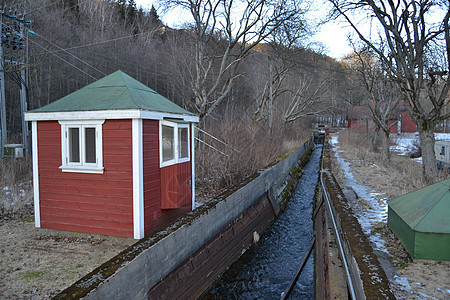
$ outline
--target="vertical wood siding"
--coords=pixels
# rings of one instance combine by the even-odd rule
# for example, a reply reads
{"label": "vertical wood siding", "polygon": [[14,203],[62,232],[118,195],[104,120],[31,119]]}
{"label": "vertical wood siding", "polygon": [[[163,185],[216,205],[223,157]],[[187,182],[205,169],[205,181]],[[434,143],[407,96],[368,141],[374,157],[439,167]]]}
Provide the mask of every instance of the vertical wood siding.
{"label": "vertical wood siding", "polygon": [[61,164],[61,127],[57,121],[38,121],[38,134],[39,178],[41,227],[46,228],[120,236],[133,237],[132,168],[132,141],[131,120],[106,120],[102,127],[103,133],[103,150],[104,174],[74,173],[63,172],[58,168]]}
{"label": "vertical wood siding", "polygon": [[162,213],[161,214],[160,202],[161,192],[159,160],[159,120],[143,120],[143,176],[144,198],[144,234],[146,235],[154,230],[154,226],[155,220],[161,217]]}
{"label": "vertical wood siding", "polygon": [[144,231],[146,235],[191,210],[192,189],[190,183],[192,177],[191,170],[191,162],[182,163],[169,166],[160,169],[159,160],[159,121],[155,120],[143,120],[143,162],[144,184]]}
{"label": "vertical wood siding", "polygon": [[161,203],[161,209],[171,209],[178,208],[183,206],[190,205],[191,201],[191,196],[192,192],[191,185],[191,180],[192,176],[191,171],[191,162],[186,162],[165,167],[161,169],[161,186],[162,190]]}

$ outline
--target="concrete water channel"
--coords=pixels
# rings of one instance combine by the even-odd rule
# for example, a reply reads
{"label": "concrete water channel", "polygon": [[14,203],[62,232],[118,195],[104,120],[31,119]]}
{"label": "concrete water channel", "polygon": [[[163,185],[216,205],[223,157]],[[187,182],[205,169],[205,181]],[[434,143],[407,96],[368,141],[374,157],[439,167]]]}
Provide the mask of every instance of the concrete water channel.
{"label": "concrete water channel", "polygon": [[[294,194],[288,203],[286,210],[263,232],[258,243],[253,246],[248,250],[234,263],[229,268],[202,299],[279,299],[282,294],[295,276],[301,260],[314,236],[312,215],[313,211],[313,200],[316,186],[318,182],[322,146],[316,146],[311,155],[310,160],[306,165]],[[288,299],[313,299],[315,290],[314,283],[314,253],[311,253]]]}

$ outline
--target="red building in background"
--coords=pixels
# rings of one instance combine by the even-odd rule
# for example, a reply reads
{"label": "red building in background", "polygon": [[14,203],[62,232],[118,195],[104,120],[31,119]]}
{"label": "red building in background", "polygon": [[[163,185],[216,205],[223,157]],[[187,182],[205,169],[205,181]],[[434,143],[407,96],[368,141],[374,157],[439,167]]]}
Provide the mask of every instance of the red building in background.
{"label": "red building in background", "polygon": [[[349,106],[347,109],[347,127],[355,132],[373,132],[376,127],[371,115],[370,108],[366,105],[359,106]],[[416,132],[417,128],[408,112],[403,108],[399,108],[393,115],[388,122],[389,125],[392,125],[389,130],[393,133],[397,133]]]}
{"label": "red building in background", "polygon": [[198,117],[175,104],[121,71],[117,71],[93,83],[46,106],[26,113],[26,121],[32,121],[33,173],[35,220],[35,227],[129,237],[139,239],[157,229],[162,225],[191,210],[195,203],[193,128]]}

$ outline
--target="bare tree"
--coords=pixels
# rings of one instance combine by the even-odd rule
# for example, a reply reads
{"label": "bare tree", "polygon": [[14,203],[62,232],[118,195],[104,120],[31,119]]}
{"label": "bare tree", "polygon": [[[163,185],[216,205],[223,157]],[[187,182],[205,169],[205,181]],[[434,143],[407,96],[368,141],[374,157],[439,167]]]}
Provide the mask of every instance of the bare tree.
{"label": "bare tree", "polygon": [[319,83],[315,85],[312,78],[308,75],[303,73],[304,74],[298,74],[295,79],[296,84],[294,85],[297,89],[289,91],[292,95],[288,106],[284,112],[283,117],[285,123],[293,122],[303,117],[310,116],[316,116],[327,110],[329,108],[322,108],[318,103],[323,101],[322,95],[325,93],[328,80],[323,78]]}
{"label": "bare tree", "polygon": [[397,91],[394,82],[388,78],[381,61],[377,59],[376,55],[369,49],[355,50],[353,54],[346,58],[346,60],[352,60],[351,68],[359,74],[359,79],[367,90],[369,98],[367,103],[372,118],[376,126],[373,142],[374,148],[376,147],[376,139],[379,131],[382,130],[382,159],[384,163],[389,163],[391,154],[390,151],[390,142],[389,135],[391,131],[391,127],[397,124],[396,122],[389,122],[393,119],[399,105],[401,98]]}
{"label": "bare tree", "polygon": [[[448,73],[450,57],[450,38],[449,27],[450,9],[448,1],[437,1],[425,0],[411,1],[407,0],[393,1],[372,0],[348,1],[330,0],[338,14],[344,17],[357,34],[360,39],[379,56],[384,66],[386,66],[387,74],[396,85],[401,94],[402,100],[408,112],[416,123],[422,149],[424,179],[428,182],[432,182],[436,179],[437,170],[434,149],[434,130],[437,124],[448,118],[450,114],[444,113],[442,109],[449,101],[448,92],[450,84]],[[365,33],[356,16],[362,16],[374,19],[380,31],[379,35],[375,38]],[[435,59],[439,53],[445,57],[444,61]],[[440,16],[439,22],[432,22],[436,16]]]}
{"label": "bare tree", "polygon": [[284,80],[290,68],[286,63],[282,61],[281,63],[274,59],[274,55],[270,53],[267,58],[268,58],[269,73],[265,82],[264,87],[257,98],[257,108],[254,114],[253,121],[258,121],[266,119],[269,119],[268,130],[268,135],[271,136],[273,127],[273,105],[275,100],[287,90],[283,86]]}
{"label": "bare tree", "polygon": [[254,47],[269,36],[275,29],[288,20],[296,16],[299,10],[296,1],[283,1],[253,0],[243,1],[221,0],[163,0],[159,3],[167,9],[174,7],[183,8],[188,11],[193,20],[192,27],[196,42],[195,49],[195,76],[190,84],[194,96],[190,104],[200,116],[201,121],[213,111],[227,96],[231,90],[234,80],[242,75],[238,70],[238,66]]}
{"label": "bare tree", "polygon": [[268,134],[271,138],[273,127],[273,111],[274,101],[284,93],[290,90],[285,84],[285,80],[295,68],[298,68],[298,54],[303,49],[301,46],[301,39],[307,37],[310,33],[305,22],[303,14],[307,12],[307,7],[294,17],[286,21],[273,31],[270,37],[269,48],[267,53],[268,57],[269,73],[262,92],[257,100],[257,109],[254,115],[254,120],[258,120],[268,118]]}

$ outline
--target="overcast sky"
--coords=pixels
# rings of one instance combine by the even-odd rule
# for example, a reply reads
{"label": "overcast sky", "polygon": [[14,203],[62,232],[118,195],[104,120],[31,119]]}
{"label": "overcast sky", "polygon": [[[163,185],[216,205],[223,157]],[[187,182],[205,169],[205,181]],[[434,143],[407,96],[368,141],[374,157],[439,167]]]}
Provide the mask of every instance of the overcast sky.
{"label": "overcast sky", "polygon": [[[320,32],[316,36],[315,40],[323,44],[325,47],[324,53],[336,59],[339,59],[345,55],[351,52],[350,46],[348,46],[347,37],[349,31],[345,24],[335,23],[329,23],[321,28]],[[162,20],[166,24],[171,27],[178,28],[182,26],[185,21],[180,15],[180,11],[171,13],[167,15],[162,15],[158,8],[155,5]],[[153,0],[135,0],[138,7],[141,6],[146,10],[151,8]],[[323,9],[317,13],[326,13]]]}

